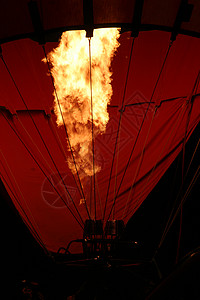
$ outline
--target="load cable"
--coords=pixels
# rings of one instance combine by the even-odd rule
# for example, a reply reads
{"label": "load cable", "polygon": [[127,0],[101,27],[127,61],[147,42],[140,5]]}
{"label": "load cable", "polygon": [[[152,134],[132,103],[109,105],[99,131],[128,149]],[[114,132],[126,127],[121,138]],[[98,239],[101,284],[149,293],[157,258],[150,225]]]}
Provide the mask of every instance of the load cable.
{"label": "load cable", "polygon": [[[188,101],[189,103],[189,108],[185,131],[183,143],[182,152],[182,177],[181,194],[182,192],[182,188],[184,180],[184,174],[185,156],[185,149],[187,137],[188,129],[190,121],[192,111],[194,102],[194,98],[193,95],[197,93],[198,86],[200,77],[200,71],[199,71],[193,88]],[[176,260],[176,264],[178,261],[179,257],[181,240],[182,230],[183,212],[183,206],[181,206],[180,213],[180,219],[179,232],[177,249]]]}
{"label": "load cable", "polygon": [[174,222],[181,208],[185,202],[197,180],[200,174],[200,165],[199,165],[188,187],[183,197],[182,198],[180,203],[173,217],[169,223],[163,234],[157,249],[154,255],[154,257],[155,257],[158,251],[162,245],[165,238],[170,229]]}
{"label": "load cable", "polygon": [[[142,191],[140,193],[137,203],[138,203],[149,181],[155,170],[161,156],[162,155],[160,155],[155,164],[153,168],[152,168],[148,178],[144,186],[143,187]],[[183,184],[181,188],[183,187],[188,173],[195,155],[195,154],[200,143],[200,138],[199,140],[196,147],[190,162],[184,178]],[[126,216],[126,217],[134,211],[137,207],[136,204],[135,206]],[[172,130],[171,134],[169,135],[171,136],[176,128],[177,124],[177,122],[176,121],[175,126]],[[183,109],[179,114],[178,120],[177,120],[178,122],[183,113]],[[178,198],[179,196],[180,198],[181,189],[180,189],[179,193],[175,201],[175,204]],[[161,153],[162,154],[167,144],[169,139],[168,139],[166,144],[165,144]],[[173,215],[173,211],[175,207],[175,205],[174,205],[170,216],[172,216]],[[182,109],[187,107],[186,106],[185,104],[183,107],[182,105]],[[183,139],[180,143],[181,144],[183,143]],[[168,223],[169,222],[171,217],[169,217]]]}
{"label": "load cable", "polygon": [[[125,83],[123,95],[120,112],[120,115],[119,119],[117,132],[114,149],[111,166],[109,178],[107,192],[105,202],[103,217],[103,222],[105,218],[105,216],[107,205],[108,199],[110,187],[112,174],[114,165],[115,156],[117,148],[117,146],[120,134],[121,125],[123,112],[124,110],[124,104],[126,93],[128,80],[130,69],[134,45],[135,38],[133,38],[132,41],[130,53],[128,66],[127,70]],[[115,203],[116,196],[114,196],[114,201],[113,205],[114,207]],[[116,171],[116,175],[117,177],[117,173]],[[115,181],[116,183],[116,178]]]}
{"label": "load cable", "polygon": [[[177,127],[179,124],[180,119],[182,118],[186,109],[186,103],[185,103],[181,106],[181,110],[171,131],[169,134],[168,138],[167,138],[166,142],[160,152],[160,154],[157,159],[154,165],[150,171],[150,172],[146,181],[140,193],[136,204],[135,205],[132,210],[127,213],[126,217],[131,214],[135,211],[139,202],[139,201],[143,195],[145,189],[154,172],[156,168],[159,163],[163,153],[164,153],[164,151],[169,142],[172,135],[177,128]],[[180,145],[182,142],[181,140]],[[179,107],[178,111],[180,109]]]}
{"label": "load cable", "polygon": [[[183,187],[185,183],[185,181],[191,167],[192,161],[193,161],[198,148],[200,144],[200,138],[199,138],[191,159],[185,175],[184,178],[183,182],[175,200],[172,210],[168,219],[167,223],[163,232],[163,234],[159,243],[158,249],[157,249],[156,253],[161,246],[169,230],[172,225],[178,212],[173,212],[175,211],[175,207],[179,198],[181,197],[182,198],[182,199],[185,197],[184,194],[182,197],[181,196]],[[194,183],[197,179],[199,175],[198,172],[197,174],[199,168],[198,168],[189,186],[192,186],[194,185]],[[183,200],[182,202],[182,204],[180,203],[177,209],[179,211],[183,203]],[[188,191],[190,192],[189,187],[185,193],[185,195],[187,194],[187,195],[189,194]],[[197,178],[194,177],[198,176],[197,177]]]}
{"label": "load cable", "polygon": [[[164,60],[162,64],[161,69],[158,76],[149,102],[142,121],[137,135],[135,141],[131,150],[131,152],[125,168],[120,183],[118,187],[116,198],[118,197],[119,193],[128,168],[136,145],[140,135],[145,120],[151,104],[156,90],[162,74],[164,68],[169,54],[170,52],[171,47],[173,43],[174,42],[170,41]],[[112,206],[109,214],[107,220],[109,219],[113,209],[116,203],[116,201],[115,201]]]}
{"label": "load cable", "polygon": [[[156,115],[157,110],[157,106],[154,111],[148,131],[145,140],[141,153],[140,157],[136,170],[131,186],[127,199],[122,216],[122,221],[124,218],[126,210],[129,210],[128,205],[128,203],[130,208],[131,199],[131,195],[138,175],[143,161],[145,149],[147,142],[152,126],[154,119]],[[137,205],[138,201],[136,204]]]}
{"label": "load cable", "polygon": [[[184,164],[182,160],[182,182],[180,188],[173,205],[171,212],[169,216],[159,244],[155,252],[154,256],[156,255],[164,240],[173,222],[170,223],[171,219],[176,220],[173,216],[177,215],[177,212],[174,213],[176,207],[179,199],[184,197],[184,195],[182,195],[183,191],[183,188],[185,184],[185,181],[188,175],[191,166],[200,143],[200,139],[199,139],[196,146],[190,161],[187,169],[185,174],[184,176],[183,171]],[[184,150],[186,142],[187,134],[189,123],[189,121],[191,113],[195,98],[195,96],[198,96],[197,92],[200,79],[200,71],[199,71],[193,87],[191,92],[188,98],[187,103],[190,105],[188,115],[186,122],[186,128],[184,136],[182,143],[183,143],[183,158],[181,159],[184,159]],[[180,224],[178,242],[176,261],[177,262],[179,255],[180,242],[182,222],[182,215],[180,217]],[[182,210],[181,205],[183,204],[180,204],[178,210],[178,212],[181,208],[181,214],[182,214]],[[182,200],[180,201],[183,203]]]}
{"label": "load cable", "polygon": [[69,206],[60,194],[59,192],[53,184],[52,182],[47,175],[38,162],[34,156],[28,148],[20,136],[15,129],[10,123],[8,119],[6,117],[0,109],[1,116],[2,115],[15,134],[27,151],[32,158],[35,162],[41,171],[53,188],[58,195],[64,203],[70,212],[76,220],[81,227],[82,228],[83,228],[82,224],[80,222],[73,212],[70,208]]}
{"label": "load cable", "polygon": [[82,223],[83,223],[83,220],[80,214],[80,213],[77,208],[71,195],[68,190],[60,172],[49,150],[38,128],[34,120],[26,103],[15,81],[7,65],[5,60],[4,60],[2,52],[1,51],[1,55],[0,55],[5,67],[6,67],[7,72],[8,72],[11,79],[22,101],[25,106],[30,117],[42,141],[44,146],[47,151],[47,152],[51,159],[56,170],[57,171],[62,182],[68,195],[72,202],[80,218]]}

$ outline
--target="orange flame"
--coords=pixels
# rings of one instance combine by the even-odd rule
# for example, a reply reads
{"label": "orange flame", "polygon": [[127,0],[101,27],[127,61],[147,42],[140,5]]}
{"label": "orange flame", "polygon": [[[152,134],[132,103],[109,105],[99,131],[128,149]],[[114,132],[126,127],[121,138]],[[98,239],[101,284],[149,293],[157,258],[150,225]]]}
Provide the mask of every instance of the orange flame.
{"label": "orange flame", "polygon": [[[86,175],[93,176],[92,143],[91,122],[92,118],[91,105],[90,74],[89,49],[89,43],[87,38],[85,38],[85,31],[69,31],[63,33],[58,47],[48,54],[48,58],[52,65],[52,71],[57,97],[54,92],[54,108],[57,118],[57,123],[59,126],[63,125],[63,118],[67,128],[69,139],[76,163],[77,168],[83,178]],[[100,29],[94,30],[94,35],[91,41],[91,68],[92,84],[93,118],[93,135],[94,139],[98,134],[104,133],[109,119],[107,110],[107,106],[110,102],[112,95],[111,77],[112,73],[110,69],[112,59],[119,45],[118,39],[119,37],[119,30],[114,27],[109,29]],[[73,173],[75,170],[72,159],[68,159],[68,164]],[[100,171],[100,167],[95,162],[95,172]]]}

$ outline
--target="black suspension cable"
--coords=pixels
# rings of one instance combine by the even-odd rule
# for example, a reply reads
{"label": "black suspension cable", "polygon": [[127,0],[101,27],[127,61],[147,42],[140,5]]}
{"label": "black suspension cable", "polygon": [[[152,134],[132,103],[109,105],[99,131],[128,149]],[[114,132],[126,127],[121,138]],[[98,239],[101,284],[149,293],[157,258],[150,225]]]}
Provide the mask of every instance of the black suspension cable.
{"label": "black suspension cable", "polygon": [[[141,191],[138,199],[137,202],[137,204],[143,195],[143,193],[148,183],[154,172],[156,168],[159,163],[159,161],[170,139],[170,138],[174,132],[177,128],[179,120],[180,120],[184,113],[186,108],[186,104],[184,104],[183,106],[182,104],[181,110],[172,129],[168,138],[159,155],[153,167],[149,173],[147,180],[143,186],[142,191]],[[127,215],[126,213],[126,217],[131,214],[132,214],[134,210],[137,206],[134,207]],[[178,146],[182,144],[182,140],[178,145]],[[179,107],[178,110],[180,109]]]}
{"label": "black suspension cable", "polygon": [[[195,154],[200,143],[200,139],[199,139],[190,162],[185,175],[184,178],[183,184],[179,191],[179,193],[175,201],[177,201],[177,198],[180,197],[181,191],[182,187],[183,188],[185,181],[186,178],[192,163]],[[143,187],[143,189],[140,194],[139,198],[134,208],[130,211],[129,212],[126,216],[126,217],[131,214],[133,213],[134,209],[138,208],[137,207],[137,204],[142,196],[142,194],[147,184],[155,169],[157,165],[158,161],[157,159],[157,161],[150,173],[147,181]],[[184,111],[183,110],[186,106],[187,104],[183,105],[185,106],[182,106],[182,111],[179,114],[178,118],[172,131],[170,135],[171,137],[171,135],[174,131],[178,122],[178,121],[182,115]],[[173,212],[173,211],[172,211],[170,216],[171,216],[172,216]],[[181,144],[183,143],[183,139],[180,143]],[[170,217],[169,218],[168,222],[169,222],[171,217]],[[196,96],[199,96],[199,94],[196,94]],[[174,210],[175,205],[174,204],[173,210]],[[186,104],[187,102],[188,100],[186,99]],[[198,82],[197,85],[198,87]],[[192,100],[192,95],[191,98]],[[164,147],[165,148],[166,144]],[[162,149],[162,151],[161,154],[163,151]],[[183,97],[185,98],[187,97]],[[193,100],[194,102],[194,99]]]}
{"label": "black suspension cable", "polygon": [[35,162],[39,168],[40,170],[46,178],[53,188],[65,205],[81,227],[83,230],[83,227],[79,220],[78,219],[70,208],[69,206],[60,194],[59,192],[53,184],[52,182],[47,175],[40,165],[37,161],[33,154],[31,152],[23,141],[20,136],[15,129],[10,123],[8,119],[6,117],[0,109],[0,112],[3,117],[7,122],[8,124],[11,128],[15,134],[27,151],[31,157]]}
{"label": "black suspension cable", "polygon": [[[131,201],[131,196],[132,198],[131,194],[136,181],[136,179],[140,171],[141,166],[144,158],[144,154],[147,141],[151,130],[154,119],[156,115],[157,109],[157,107],[156,107],[153,114],[151,122],[149,126],[149,127],[145,141],[142,149],[140,157],[136,170],[131,186],[128,197],[127,198],[126,204],[124,208],[123,215],[122,213],[122,218],[123,220],[125,215],[126,209],[128,212],[130,207]],[[135,205],[135,207],[137,206],[138,202],[138,200]]]}
{"label": "black suspension cable", "polygon": [[185,182],[187,176],[190,169],[192,163],[194,159],[194,157],[200,144],[200,137],[199,139],[196,146],[191,159],[186,172],[184,177],[184,181],[182,182]]}
{"label": "black suspension cable", "polygon": [[200,71],[199,71],[193,87],[192,90],[192,91],[189,97],[188,103],[190,107],[189,108],[188,116],[187,118],[185,132],[183,144],[182,151],[183,155],[182,156],[182,184],[184,180],[184,168],[185,148],[187,136],[187,133],[190,120],[193,107],[194,101],[194,95],[196,95],[200,79]]}
{"label": "black suspension cable", "polygon": [[[189,97],[189,100],[187,100],[188,104],[190,105],[187,119],[186,124],[185,134],[184,134],[182,150],[183,150],[182,161],[182,180],[180,188],[175,200],[175,201],[170,214],[161,238],[160,243],[157,249],[156,250],[155,255],[160,247],[166,235],[166,232],[168,232],[168,227],[174,213],[179,198],[182,198],[182,194],[184,185],[193,160],[196,153],[199,145],[200,143],[200,138],[198,141],[190,161],[186,172],[184,176],[184,162],[183,162],[185,154],[185,148],[189,123],[194,102],[195,98],[195,96],[198,96],[197,92],[199,83],[200,81],[200,71],[199,71],[193,87],[191,93]],[[179,252],[180,244],[181,230],[182,216],[181,216],[180,221],[180,225],[179,238],[177,251],[176,262],[178,261]],[[181,208],[181,213],[182,215],[182,206]]]}
{"label": "black suspension cable", "polygon": [[[134,143],[128,160],[126,166],[121,180],[118,188],[116,198],[117,198],[121,187],[126,173],[130,163],[131,159],[132,156],[136,145],[140,135],[145,120],[151,104],[157,87],[163,71],[165,65],[172,45],[173,44],[172,41],[170,41],[165,57],[160,71],[156,82],[154,88],[149,102],[146,110],[141,124],[136,138]],[[108,218],[109,219],[113,209],[116,202],[112,205]]]}
{"label": "black suspension cable", "polygon": [[[115,143],[113,155],[112,160],[111,168],[109,178],[107,191],[105,203],[103,215],[103,220],[105,219],[105,215],[107,206],[109,192],[110,188],[111,180],[114,164],[115,156],[118,142],[121,125],[123,110],[124,112],[124,104],[126,92],[128,80],[130,68],[132,56],[134,45],[135,38],[133,38],[131,46],[131,48],[129,60],[126,76],[125,84],[124,89],[122,101],[121,105],[120,114],[118,125],[117,133]],[[116,175],[117,177],[117,174]]]}
{"label": "black suspension cable", "polygon": [[[91,219],[88,209],[86,200],[84,192],[80,178],[76,163],[71,144],[69,137],[69,136],[66,125],[64,119],[64,118],[61,106],[57,92],[54,81],[50,66],[50,65],[46,52],[45,46],[43,44],[42,47],[45,57],[47,63],[48,69],[53,87],[55,95],[55,96],[59,109],[63,124],[65,132],[69,146],[72,157],[72,158],[76,172],[79,183],[81,190],[81,191],[84,201],[85,206],[89,219]],[[73,178],[74,176],[72,172]],[[75,183],[76,181],[74,177]],[[77,186],[78,188],[78,185]],[[79,191],[80,193],[80,190]]]}
{"label": "black suspension cable", "polygon": [[[191,159],[185,175],[179,191],[174,202],[174,204],[169,217],[161,238],[160,243],[156,252],[157,252],[160,247],[162,244],[165,237],[171,226],[172,225],[169,225],[173,223],[171,220],[173,220],[174,219],[173,214],[175,217],[176,213],[174,212],[175,210],[175,208],[178,202],[179,197],[180,198],[184,198],[180,195],[182,195],[183,189],[187,175],[191,166],[192,162],[197,151],[198,147],[200,143],[200,139],[199,139],[196,146]],[[183,203],[181,204],[179,204],[179,210],[180,208]],[[170,220],[171,222],[170,224]]]}
{"label": "black suspension cable", "polygon": [[[198,86],[200,75],[200,71],[199,71],[193,88],[189,99],[189,109],[187,118],[186,123],[185,132],[183,141],[182,152],[182,177],[181,194],[182,192],[182,188],[184,180],[184,176],[185,158],[185,150],[187,137],[188,129],[190,121],[192,111],[194,102],[194,99],[193,94],[196,94]],[[179,258],[181,239],[182,231],[182,227],[183,209],[183,205],[181,206],[180,215],[180,220],[179,233],[178,242],[176,259],[176,263],[177,263]]]}
{"label": "black suspension cable", "polygon": [[91,48],[91,38],[88,38],[89,46],[89,67],[90,85],[90,89],[91,107],[91,117],[92,135],[92,150],[93,168],[93,191],[94,203],[95,221],[96,219],[96,188],[95,183],[96,185],[95,174],[95,152],[94,135],[94,127],[93,110],[93,101],[92,84],[92,65]]}
{"label": "black suspension cable", "polygon": [[200,165],[199,165],[189,185],[187,189],[187,190],[182,198],[180,203],[173,217],[168,225],[168,226],[165,230],[162,236],[161,240],[157,249],[154,255],[155,256],[162,245],[165,238],[176,218],[176,217],[187,198],[191,191],[197,180],[200,175]]}
{"label": "black suspension cable", "polygon": [[147,177],[147,181],[140,194],[136,204],[132,210],[128,210],[130,211],[126,214],[125,218],[128,218],[128,216],[133,214],[135,210],[136,211],[139,208],[140,204],[141,203],[138,204],[139,201],[143,195],[143,193],[145,189],[147,183],[155,170],[156,166],[161,165],[163,161],[173,153],[174,153],[182,143],[182,141],[179,143],[178,144],[174,149],[167,155],[161,160],[158,163],[158,160],[150,171],[149,169],[149,172],[142,178],[137,182],[136,181],[136,185],[140,183],[143,179]]}
{"label": "black suspension cable", "polygon": [[99,189],[99,185],[96,177],[96,187],[98,188],[96,188],[98,196],[99,201],[99,205],[101,212],[101,217],[103,220],[103,213],[102,202]]}
{"label": "black suspension cable", "polygon": [[[193,95],[194,92],[195,96],[199,96],[199,94],[197,94],[198,87],[200,79],[200,72],[199,72],[193,88],[191,94],[189,98],[190,99],[185,101],[189,103],[192,102],[191,105],[193,105],[194,100]],[[187,171],[178,195],[177,198],[180,196],[181,192],[181,188],[183,188],[184,183],[190,168],[192,161],[194,157],[194,154],[193,156],[188,167]],[[126,216],[126,217],[131,213],[137,208],[137,203],[138,205],[139,200],[141,197],[143,190],[140,194],[140,196],[135,206]],[[157,161],[151,172],[147,181],[148,182],[154,171],[156,167],[157,163]],[[190,117],[192,106],[190,108],[190,111],[188,117],[189,119]],[[196,147],[195,152],[198,147],[199,142],[200,144],[200,139]],[[178,119],[177,119],[178,121],[180,117],[182,113],[180,113]],[[143,188],[144,191],[147,182]],[[184,136],[183,142],[180,143],[184,143],[184,141],[185,137]],[[180,97],[183,98],[187,98],[189,97]],[[189,125],[186,125],[186,129],[188,126]],[[162,102],[167,101],[165,100],[161,102],[164,103]],[[172,133],[174,130],[173,128]],[[188,119],[187,122],[188,124]],[[172,213],[173,215],[173,210]],[[169,220],[170,222],[170,217]],[[176,200],[177,202],[177,199]]]}
{"label": "black suspension cable", "polygon": [[82,222],[83,223],[84,223],[79,211],[78,210],[70,193],[69,192],[60,172],[51,154],[42,136],[33,118],[25,101],[14,79],[3,57],[2,52],[1,54],[1,58],[4,64],[15,87],[16,88],[19,95],[22,101],[25,106],[30,117],[37,131],[48,154],[62,182],[68,195],[72,202]]}

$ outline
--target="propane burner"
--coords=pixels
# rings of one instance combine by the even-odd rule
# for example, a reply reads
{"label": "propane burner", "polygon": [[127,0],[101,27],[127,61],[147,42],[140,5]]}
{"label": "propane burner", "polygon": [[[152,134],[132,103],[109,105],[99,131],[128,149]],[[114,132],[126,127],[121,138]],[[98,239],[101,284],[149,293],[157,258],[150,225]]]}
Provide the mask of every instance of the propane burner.
{"label": "propane burner", "polygon": [[69,250],[72,243],[82,243],[83,253],[85,258],[105,259],[109,259],[112,257],[116,257],[125,249],[130,249],[131,247],[131,252],[139,246],[137,242],[123,240],[122,235],[124,231],[125,226],[123,220],[109,220],[104,224],[103,220],[97,220],[87,219],[84,224],[83,234],[83,238],[74,240],[71,241],[66,248],[61,247],[58,251],[58,253],[71,254]]}
{"label": "propane burner", "polygon": [[83,232],[84,238],[88,237],[92,238],[96,238],[97,236],[101,236],[105,238],[112,237],[119,237],[122,233],[124,229],[124,224],[123,220],[108,220],[106,223],[104,229],[103,226],[103,220],[96,220],[88,219],[85,221],[84,228],[84,234]]}
{"label": "propane burner", "polygon": [[93,220],[89,219],[85,221],[84,227],[83,238],[84,241],[83,246],[83,252],[88,256],[101,254],[105,255],[104,256],[112,253],[115,251],[121,235],[124,229],[124,222],[121,220],[110,220],[106,222],[105,227],[103,225],[103,220]]}

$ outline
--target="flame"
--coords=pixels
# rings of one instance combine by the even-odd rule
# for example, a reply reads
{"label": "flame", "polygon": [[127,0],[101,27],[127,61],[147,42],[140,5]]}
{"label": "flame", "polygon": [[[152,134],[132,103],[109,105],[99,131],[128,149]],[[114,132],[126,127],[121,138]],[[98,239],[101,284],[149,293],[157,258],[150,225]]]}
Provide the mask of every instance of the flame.
{"label": "flame", "polygon": [[[119,30],[115,28],[101,29],[94,30],[94,35],[91,41],[91,70],[92,86],[90,80],[89,41],[85,36],[85,31],[68,31],[63,33],[60,41],[58,47],[48,54],[48,58],[51,63],[51,70],[54,80],[56,95],[54,92],[54,110],[57,117],[57,122],[58,126],[62,126],[64,120],[67,130],[69,139],[75,160],[77,169],[83,176],[87,175],[92,176],[93,172],[92,133],[91,128],[92,116],[93,114],[93,138],[105,132],[109,117],[107,110],[107,106],[110,102],[112,95],[111,77],[112,73],[110,69],[112,59],[119,45],[118,39],[119,37]],[[75,167],[72,158],[69,158],[68,163],[71,170],[75,173]],[[95,161],[95,172],[100,171],[100,167]],[[92,105],[93,109],[91,111],[91,86],[92,88]]]}

